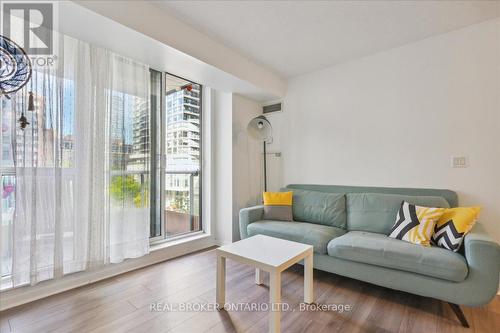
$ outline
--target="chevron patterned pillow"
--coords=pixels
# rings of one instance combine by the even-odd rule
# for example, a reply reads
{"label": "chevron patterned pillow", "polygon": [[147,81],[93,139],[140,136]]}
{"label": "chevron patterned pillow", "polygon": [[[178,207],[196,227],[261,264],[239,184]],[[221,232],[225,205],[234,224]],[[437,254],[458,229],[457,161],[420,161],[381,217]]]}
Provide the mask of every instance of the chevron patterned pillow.
{"label": "chevron patterned pillow", "polygon": [[396,221],[390,232],[389,237],[406,241],[415,244],[419,244],[425,246],[430,246],[430,241],[436,224],[445,211],[445,208],[434,208],[417,206],[404,201],[403,202],[397,214]]}
{"label": "chevron patterned pillow", "polygon": [[432,237],[432,244],[457,252],[462,244],[465,234],[470,231],[470,230],[476,222],[481,209],[478,207],[459,207],[455,208],[446,209],[444,213],[436,224],[435,231]]}

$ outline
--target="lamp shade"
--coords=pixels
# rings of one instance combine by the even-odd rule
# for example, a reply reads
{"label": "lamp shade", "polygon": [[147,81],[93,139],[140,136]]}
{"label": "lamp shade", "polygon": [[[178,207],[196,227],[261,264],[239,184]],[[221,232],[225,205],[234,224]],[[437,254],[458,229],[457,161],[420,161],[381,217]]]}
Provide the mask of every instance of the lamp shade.
{"label": "lamp shade", "polygon": [[265,116],[259,116],[252,119],[249,123],[247,127],[247,131],[252,138],[256,140],[264,141],[268,141],[272,139],[272,127],[270,123]]}

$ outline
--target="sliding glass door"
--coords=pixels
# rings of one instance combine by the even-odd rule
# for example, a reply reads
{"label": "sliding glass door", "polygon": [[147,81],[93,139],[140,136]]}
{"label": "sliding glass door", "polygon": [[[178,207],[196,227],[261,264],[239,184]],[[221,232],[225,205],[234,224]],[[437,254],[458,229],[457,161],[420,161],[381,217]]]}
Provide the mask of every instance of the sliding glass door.
{"label": "sliding glass door", "polygon": [[160,166],[159,171],[160,175],[156,177],[156,197],[158,205],[152,214],[151,233],[153,240],[167,239],[202,230],[201,215],[201,125],[202,118],[201,109],[202,93],[201,85],[170,74],[165,74],[162,86],[163,101],[160,114],[157,114],[157,123],[161,125],[156,127],[157,133],[151,133],[159,139],[157,148],[160,153],[153,163],[157,162]]}

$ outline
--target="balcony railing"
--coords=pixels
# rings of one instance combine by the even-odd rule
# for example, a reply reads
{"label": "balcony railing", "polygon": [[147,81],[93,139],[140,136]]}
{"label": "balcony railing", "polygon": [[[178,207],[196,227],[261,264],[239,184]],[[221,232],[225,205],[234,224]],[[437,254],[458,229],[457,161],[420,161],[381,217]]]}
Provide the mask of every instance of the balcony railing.
{"label": "balcony railing", "polygon": [[[162,189],[163,201],[163,206],[157,203],[159,209],[163,211],[163,236],[167,238],[195,231],[201,230],[199,172],[182,170],[178,171],[165,171],[165,184]],[[142,169],[143,164],[137,166],[140,170],[111,170],[110,175],[110,198],[119,202],[123,200],[128,201],[131,208],[150,209],[151,205],[151,190],[150,171]],[[4,256],[10,257],[12,246],[10,242],[13,223],[13,214],[15,207],[14,191],[16,178],[15,173],[2,170],[3,197],[2,202],[2,221],[1,225],[2,231],[2,265],[9,261]],[[75,174],[75,169],[63,167],[64,191],[74,191]],[[38,168],[38,178],[44,180],[43,173],[46,168]],[[157,215],[158,222],[152,221],[151,228],[159,227],[160,217]],[[116,177],[130,177],[127,179],[116,180]],[[46,179],[49,183],[51,180],[49,172]],[[63,192],[68,196],[73,196],[70,192]],[[47,230],[48,234],[53,230]]]}
{"label": "balcony railing", "polygon": [[[167,238],[195,231],[201,230],[199,215],[199,205],[196,204],[199,202],[199,194],[195,190],[195,181],[198,181],[199,171],[183,171],[166,171],[165,188],[165,219],[164,224]],[[175,201],[180,201],[176,206]],[[188,176],[186,177],[174,177],[176,176]],[[187,179],[187,185],[185,182]]]}

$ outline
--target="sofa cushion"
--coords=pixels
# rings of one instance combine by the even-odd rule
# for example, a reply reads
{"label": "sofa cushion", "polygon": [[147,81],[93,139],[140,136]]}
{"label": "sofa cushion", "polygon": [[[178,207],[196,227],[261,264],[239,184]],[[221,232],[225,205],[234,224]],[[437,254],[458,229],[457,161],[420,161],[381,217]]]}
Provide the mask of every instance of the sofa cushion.
{"label": "sofa cushion", "polygon": [[425,207],[414,205],[404,201],[401,206],[396,218],[395,223],[388,236],[397,239],[429,247],[432,235],[437,222],[443,214],[445,210],[444,208]]}
{"label": "sofa cushion", "polygon": [[456,282],[463,281],[466,277],[468,273],[468,267],[465,259],[462,255],[437,247],[426,247],[405,242],[376,233],[357,231],[351,231],[341,236],[336,238],[329,242],[328,247],[328,254],[337,258],[416,273],[424,275]]}
{"label": "sofa cushion", "polygon": [[266,220],[263,220],[251,223],[247,226],[248,235],[251,236],[260,234],[313,245],[315,253],[326,254],[327,252],[327,245],[332,239],[345,233],[345,230],[338,228],[315,224],[300,222],[290,222]]}
{"label": "sofa cushion", "polygon": [[425,196],[410,196],[394,194],[364,193],[347,193],[346,198],[347,226],[347,230],[352,231],[352,230],[373,232],[377,233],[381,233],[385,235],[389,234],[397,215],[403,201],[407,201],[411,204],[421,206],[443,208],[448,208],[449,204],[443,197]]}
{"label": "sofa cushion", "polygon": [[435,232],[432,236],[432,243],[443,248],[457,252],[460,250],[464,237],[472,228],[476,222],[481,209],[480,207],[457,207],[455,208],[446,209],[445,212],[438,221],[435,228]]}
{"label": "sofa cushion", "polygon": [[346,225],[345,196],[344,194],[334,193],[326,193],[314,191],[300,190],[293,190],[293,201],[292,205],[293,217],[295,221],[306,222],[336,227],[345,229]]}
{"label": "sofa cushion", "polygon": [[292,190],[287,192],[263,192],[264,210],[263,219],[270,220],[293,221],[292,208],[292,202],[293,194]]}

